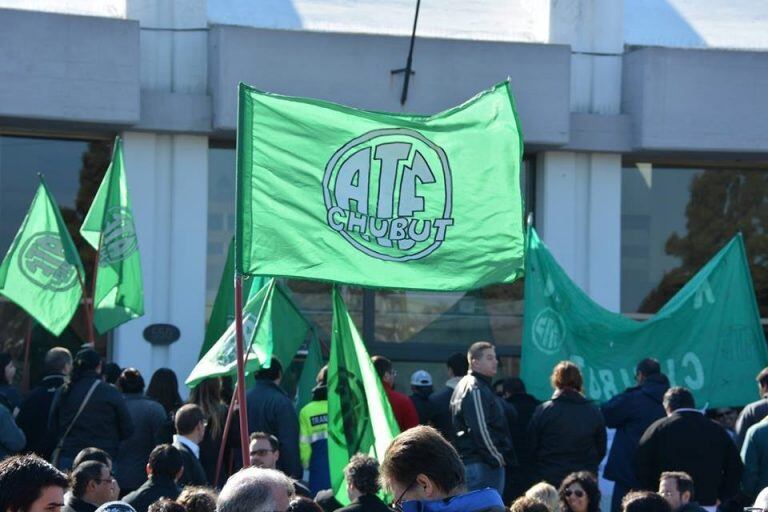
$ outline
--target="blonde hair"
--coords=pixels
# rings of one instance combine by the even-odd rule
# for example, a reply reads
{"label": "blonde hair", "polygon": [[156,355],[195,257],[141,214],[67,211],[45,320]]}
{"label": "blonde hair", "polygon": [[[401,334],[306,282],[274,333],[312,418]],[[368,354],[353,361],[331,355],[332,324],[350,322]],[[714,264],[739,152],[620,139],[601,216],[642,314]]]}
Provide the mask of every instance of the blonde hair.
{"label": "blonde hair", "polygon": [[534,485],[525,492],[525,496],[536,500],[542,503],[552,512],[559,512],[559,493],[555,487],[544,481],[542,481]]}

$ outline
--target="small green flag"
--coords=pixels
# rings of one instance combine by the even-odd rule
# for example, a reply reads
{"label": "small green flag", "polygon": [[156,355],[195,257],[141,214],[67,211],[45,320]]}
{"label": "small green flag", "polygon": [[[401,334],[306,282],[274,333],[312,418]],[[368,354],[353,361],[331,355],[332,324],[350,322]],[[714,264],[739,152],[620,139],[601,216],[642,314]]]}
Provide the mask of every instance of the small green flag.
{"label": "small green flag", "polygon": [[80,232],[84,239],[99,252],[98,266],[94,291],[94,323],[99,333],[104,333],[121,324],[144,314],[144,304],[141,265],[136,233],[125,175],[121,138],[117,137],[114,144],[112,160],[83,223]]}
{"label": "small green flag", "polygon": [[236,269],[242,274],[317,279],[372,287],[435,290],[466,290],[516,280],[523,273],[523,205],[520,187],[520,165],[523,148],[521,134],[509,85],[506,81],[454,108],[431,116],[370,112],[321,101],[265,93],[240,83],[237,158],[237,190]]}
{"label": "small green flag", "polygon": [[343,472],[351,457],[357,453],[369,454],[382,462],[385,450],[400,431],[387,397],[366,348],[338,291],[334,286],[333,295],[333,323],[328,375],[328,446],[331,481],[336,497],[343,504],[349,503]]}
{"label": "small green flag", "polygon": [[[267,285],[252,293],[243,310],[244,350],[251,344],[250,351],[246,354],[245,369],[247,375],[263,366],[268,367],[273,355],[287,368],[298,349],[306,340],[307,333],[311,327],[290,298],[274,279],[270,279]],[[204,379],[226,375],[235,376],[237,371],[236,352],[235,324],[234,321],[213,346],[196,365],[184,383],[191,389]]]}
{"label": "small green flag", "polygon": [[317,384],[316,379],[318,373],[323,366],[322,351],[314,329],[312,329],[312,337],[308,345],[308,351],[299,380],[297,388],[297,399],[296,408],[298,412],[308,403],[312,401],[312,391]]}
{"label": "small green flag", "polygon": [[81,280],[84,274],[79,256],[56,203],[51,196],[42,177],[41,181],[28,212],[0,267],[0,293],[24,309],[38,322],[57,337],[66,328],[78,307],[82,296]]}
{"label": "small green flag", "polygon": [[[206,329],[203,344],[197,359],[201,359],[234,321],[234,251],[233,247],[234,239],[231,239],[228,248],[227,257],[214,303]],[[253,282],[258,282],[253,288],[257,293],[266,283],[266,279],[259,277],[243,280],[243,297],[249,297]]]}

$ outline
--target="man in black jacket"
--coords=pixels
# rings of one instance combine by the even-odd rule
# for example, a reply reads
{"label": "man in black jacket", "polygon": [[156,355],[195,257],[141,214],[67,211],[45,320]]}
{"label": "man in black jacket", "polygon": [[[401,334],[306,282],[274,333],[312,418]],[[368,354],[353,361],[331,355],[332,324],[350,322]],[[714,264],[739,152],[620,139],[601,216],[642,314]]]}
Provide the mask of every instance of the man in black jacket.
{"label": "man in black jacket", "polygon": [[177,448],[169,444],[163,444],[154,448],[149,457],[149,461],[146,468],[148,479],[140,488],[124,497],[123,501],[133,506],[136,512],[146,512],[150,505],[161,498],[176,499],[181,492],[177,483],[184,469],[181,454]]}
{"label": "man in black jacket", "polygon": [[182,487],[187,485],[204,486],[208,484],[205,472],[199,459],[199,444],[205,435],[206,421],[202,409],[194,404],[186,404],[176,411],[174,420],[177,433],[173,439],[173,446],[177,448],[181,454],[183,462],[184,471],[178,483]]}
{"label": "man in black jacket", "polygon": [[628,388],[622,393],[603,404],[601,408],[607,427],[616,429],[615,435],[604,472],[605,479],[615,481],[611,506],[611,512],[621,512],[621,498],[631,490],[639,488],[640,484],[634,473],[632,463],[638,442],[645,431],[653,422],[666,416],[662,402],[664,394],[669,387],[668,379],[661,373],[659,363],[655,359],[645,358],[637,364],[635,376],[638,386]]}
{"label": "man in black jacket", "polygon": [[276,468],[298,481],[303,475],[299,449],[299,420],[291,399],[279,386],[282,375],[282,367],[279,361],[273,357],[269,368],[263,368],[255,373],[255,386],[249,392],[247,396],[247,409],[249,433],[264,432],[271,434],[278,438],[280,443],[280,457]]}
{"label": "man in black jacket", "polygon": [[491,386],[492,380],[498,369],[498,362],[493,345],[487,342],[477,342],[470,346],[468,356],[470,371],[457,385],[452,395],[450,404],[453,424],[456,432],[455,446],[466,467],[467,489],[474,490],[492,487],[502,494],[505,482],[505,467],[508,462],[515,462],[506,415],[498,397],[494,393]]}
{"label": "man in black jacket", "polygon": [[509,421],[509,425],[512,443],[518,460],[518,466],[513,468],[506,468],[507,483],[505,487],[504,500],[507,504],[524,493],[529,487],[535,483],[532,479],[530,469],[534,463],[534,458],[527,441],[527,433],[528,425],[536,408],[541,402],[527,392],[524,382],[519,378],[511,377],[503,380],[502,388],[504,401],[515,409],[517,415]]}
{"label": "man in black jacket", "polygon": [[455,431],[453,425],[450,407],[450,401],[454,390],[459,381],[467,374],[468,366],[466,355],[458,352],[451,355],[446,362],[448,379],[445,384],[445,388],[431,395],[429,400],[433,403],[435,411],[433,418],[433,422],[435,427],[449,442],[453,443],[455,439]]}
{"label": "man in black jacket", "polygon": [[759,392],[761,399],[746,405],[739,415],[735,425],[736,439],[737,446],[740,450],[743,445],[747,431],[750,427],[760,421],[768,415],[768,367],[766,367],[756,377]]}
{"label": "man in black jacket", "polygon": [[724,429],[695,409],[694,399],[690,391],[682,387],[672,387],[664,394],[663,403],[667,416],[651,424],[640,439],[634,462],[635,473],[642,487],[647,490],[656,490],[661,474],[665,471],[684,471],[692,477],[698,489],[699,503],[704,507],[712,507],[735,496],[737,492],[743,467],[736,447]]}
{"label": "man in black jacket", "polygon": [[88,461],[81,463],[71,474],[72,490],[71,495],[67,498],[65,507],[63,507],[62,512],[94,512],[101,505],[111,501],[118,495],[117,484],[109,469],[105,464],[95,461]]}

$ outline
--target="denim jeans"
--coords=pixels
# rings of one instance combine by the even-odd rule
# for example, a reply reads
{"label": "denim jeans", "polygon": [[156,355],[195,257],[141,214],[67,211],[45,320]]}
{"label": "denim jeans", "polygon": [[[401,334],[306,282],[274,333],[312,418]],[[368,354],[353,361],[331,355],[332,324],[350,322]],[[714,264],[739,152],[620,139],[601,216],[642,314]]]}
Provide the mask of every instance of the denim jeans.
{"label": "denim jeans", "polygon": [[505,467],[494,467],[482,462],[473,462],[465,465],[466,471],[466,475],[467,487],[469,491],[479,490],[489,487],[497,490],[501,494],[503,493],[505,480]]}

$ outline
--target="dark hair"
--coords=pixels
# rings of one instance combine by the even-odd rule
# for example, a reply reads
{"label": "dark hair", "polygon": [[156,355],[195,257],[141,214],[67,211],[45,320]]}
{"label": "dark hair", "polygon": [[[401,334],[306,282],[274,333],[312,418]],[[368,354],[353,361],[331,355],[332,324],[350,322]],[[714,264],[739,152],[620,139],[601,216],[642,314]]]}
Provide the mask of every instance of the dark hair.
{"label": "dark hair", "polygon": [[580,392],[582,390],[583,382],[582,376],[578,367],[573,363],[569,361],[560,361],[554,368],[550,380],[552,387],[557,390],[570,389]]}
{"label": "dark hair", "polygon": [[523,380],[517,377],[509,377],[503,380],[503,388],[505,393],[514,394],[525,394],[527,391]]}
{"label": "dark hair", "polygon": [[588,499],[588,503],[587,512],[599,512],[600,506],[601,495],[596,478],[592,473],[585,471],[580,471],[568,474],[560,485],[559,492],[561,507],[562,512],[570,512],[571,510],[565,496],[565,492],[573,483],[578,483],[584,490]]}
{"label": "dark hair", "polygon": [[311,499],[304,497],[294,497],[288,506],[287,512],[323,512],[323,508]]}
{"label": "dark hair", "polygon": [[282,365],[278,359],[273,356],[269,368],[261,368],[254,373],[255,380],[266,380],[273,381],[281,377],[282,373]]}
{"label": "dark hair", "polygon": [[669,471],[665,472],[662,472],[659,478],[659,482],[666,479],[674,479],[676,483],[677,489],[680,494],[686,492],[690,492],[690,499],[693,500],[694,494],[694,482],[692,478],[688,473],[680,471]]}
{"label": "dark hair", "polygon": [[217,496],[214,490],[206,487],[192,486],[186,486],[181,492],[176,500],[179,504],[183,505],[188,512],[214,512],[216,507],[216,502]]}
{"label": "dark hair", "polygon": [[649,491],[632,491],[623,497],[621,504],[622,512],[672,512],[671,506],[666,499],[656,493]]}
{"label": "dark hair", "polygon": [[98,461],[90,460],[80,463],[72,472],[70,478],[72,493],[75,497],[82,498],[86,490],[88,484],[92,481],[101,479],[103,469],[108,467],[103,463]]}
{"label": "dark hair", "polygon": [[455,377],[460,377],[466,375],[468,371],[468,363],[466,355],[458,352],[456,352],[450,356],[446,362],[446,366],[450,368],[452,372]]}
{"label": "dark hair", "polygon": [[663,397],[663,405],[667,410],[672,411],[682,408],[695,408],[695,401],[693,396],[689,390],[683,387],[677,386],[671,388],[666,391]]}
{"label": "dark hair", "polygon": [[190,434],[199,424],[201,422],[205,421],[205,417],[201,408],[195,404],[185,404],[177,410],[174,418],[174,422],[177,433],[182,436]]}
{"label": "dark hair", "polygon": [[636,367],[636,372],[646,377],[653,375],[661,374],[661,369],[658,360],[651,358],[645,358],[638,363]]}
{"label": "dark hair", "polygon": [[109,362],[104,365],[103,374],[106,382],[110,384],[116,384],[121,374],[122,370],[118,364],[114,362]]}
{"label": "dark hair", "polygon": [[253,432],[249,438],[249,442],[251,442],[260,439],[267,439],[269,442],[273,451],[279,450],[279,441],[277,437],[273,435],[263,432]]}
{"label": "dark hair", "polygon": [[756,378],[756,380],[762,388],[768,388],[768,367],[767,367],[762,370],[759,373]]}
{"label": "dark hair", "polygon": [[183,466],[183,461],[181,453],[177,448],[170,444],[162,444],[155,447],[149,455],[148,463],[152,471],[153,475],[174,479]]}
{"label": "dark hair", "polygon": [[316,383],[323,386],[327,385],[327,379],[328,365],[324,365],[319,371],[316,377]]}
{"label": "dark hair", "polygon": [[393,366],[391,361],[387,358],[383,356],[379,355],[375,355],[370,358],[378,375],[380,379],[384,377],[385,374],[392,371]]}
{"label": "dark hair", "polygon": [[147,387],[146,396],[153,399],[161,404],[169,415],[182,406],[182,401],[178,391],[178,380],[174,371],[168,368],[160,368],[154,372]]}
{"label": "dark hair", "polygon": [[145,386],[144,380],[138,369],[130,367],[132,368],[127,368],[122,371],[117,381],[117,385],[123,393],[141,393]]}
{"label": "dark hair", "polygon": [[465,484],[465,469],[455,448],[450,444],[432,427],[422,425],[411,428],[398,435],[386,450],[380,469],[382,483],[391,490],[391,482],[397,482],[403,485],[407,485],[414,481],[418,474],[424,474],[432,480],[436,486],[446,493],[450,493],[458,487]]}
{"label": "dark hair", "polygon": [[377,493],[380,489],[379,478],[379,464],[377,460],[370,456],[359,453],[354,455],[344,469],[344,475],[347,482],[349,483],[363,495],[372,495]]}
{"label": "dark hair", "polygon": [[218,376],[204,380],[200,382],[191,390],[188,402],[198,405],[202,410],[205,417],[208,422],[208,428],[211,438],[218,439],[224,427],[221,416],[221,411],[224,406],[221,396],[221,380]]}
{"label": "dark hair", "polygon": [[17,512],[29,510],[30,506],[40,497],[44,488],[53,486],[62,488],[63,491],[68,488],[69,483],[66,475],[44,460],[36,455],[22,455],[8,457],[0,463],[0,512]]}
{"label": "dark hair", "polygon": [[72,469],[76,468],[81,464],[88,461],[96,461],[107,465],[108,467],[112,465],[112,459],[107,452],[99,448],[91,447],[87,447],[78,452],[72,463]]}
{"label": "dark hair", "polygon": [[46,352],[44,359],[44,370],[47,375],[59,374],[63,374],[65,367],[69,364],[71,365],[73,361],[72,356],[69,350],[63,347],[54,347]]}
{"label": "dark hair", "polygon": [[550,511],[548,507],[541,501],[525,496],[521,496],[512,503],[510,508],[510,512],[557,512],[555,511]]}
{"label": "dark hair", "polygon": [[187,509],[183,505],[172,500],[167,498],[162,498],[149,505],[147,512],[187,512]]}
{"label": "dark hair", "polygon": [[489,342],[485,341],[479,341],[474,343],[469,347],[466,357],[468,362],[473,359],[480,359],[482,356],[485,350],[496,348]]}
{"label": "dark hair", "polygon": [[10,354],[6,352],[0,352],[0,383],[5,384],[13,384],[7,381],[5,375],[5,369],[8,364],[12,362],[12,358]]}

